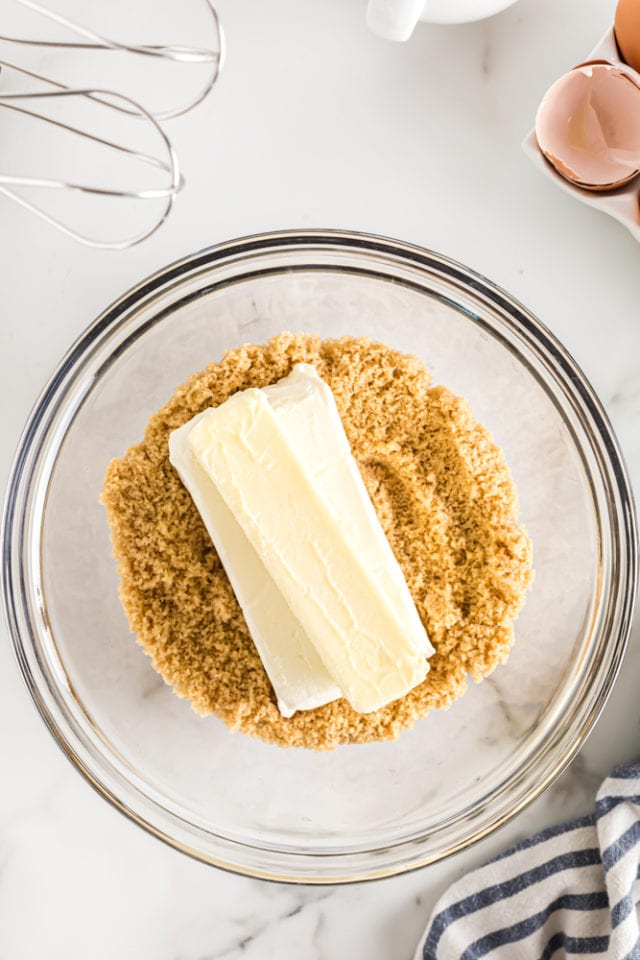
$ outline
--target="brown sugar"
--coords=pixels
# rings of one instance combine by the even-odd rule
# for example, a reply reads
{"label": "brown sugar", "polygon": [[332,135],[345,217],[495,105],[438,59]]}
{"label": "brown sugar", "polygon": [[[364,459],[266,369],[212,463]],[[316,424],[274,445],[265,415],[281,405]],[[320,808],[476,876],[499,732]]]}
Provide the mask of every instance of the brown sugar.
{"label": "brown sugar", "polygon": [[[120,596],[133,632],[164,680],[200,714],[216,713],[229,727],[280,745],[329,750],[339,744],[393,739],[435,707],[447,707],[466,690],[467,676],[478,682],[506,659],[514,640],[513,625],[531,578],[531,546],[525,528],[517,523],[518,496],[502,453],[486,429],[477,423],[466,401],[435,385],[420,360],[369,340],[349,338],[322,340],[317,336],[282,334],[263,345],[247,345],[231,351],[180,386],[165,406],[150,418],[142,441],[108,466],[103,492],[121,581]],[[382,525],[399,562],[435,650],[426,679],[403,698],[371,714],[357,714],[344,699],[283,719],[232,588],[193,502],[168,460],[168,435],[202,410],[220,404],[236,391],[271,384],[288,374],[297,362],[311,363],[332,389],[353,452]]]}

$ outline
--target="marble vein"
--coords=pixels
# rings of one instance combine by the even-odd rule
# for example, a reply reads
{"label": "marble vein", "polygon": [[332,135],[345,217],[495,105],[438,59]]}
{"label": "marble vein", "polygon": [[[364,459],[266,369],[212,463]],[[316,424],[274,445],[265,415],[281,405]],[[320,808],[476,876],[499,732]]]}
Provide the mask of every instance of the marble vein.
{"label": "marble vein", "polygon": [[231,960],[234,956],[242,954],[262,941],[264,937],[276,927],[280,928],[295,917],[319,908],[310,938],[312,945],[317,946],[325,920],[323,910],[320,905],[331,898],[334,892],[333,887],[309,899],[301,899],[292,907],[263,922],[251,924],[251,920],[246,918],[239,919],[238,923],[250,928],[249,932],[242,933],[236,940],[220,949],[190,958],[181,954],[173,960]]}

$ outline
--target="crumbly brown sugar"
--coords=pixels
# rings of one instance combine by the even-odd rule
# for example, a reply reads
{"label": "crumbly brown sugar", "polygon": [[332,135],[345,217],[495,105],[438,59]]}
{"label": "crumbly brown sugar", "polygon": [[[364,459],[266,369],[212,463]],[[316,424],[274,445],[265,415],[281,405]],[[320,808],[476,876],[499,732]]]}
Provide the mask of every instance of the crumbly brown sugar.
{"label": "crumbly brown sugar", "polygon": [[[109,464],[103,491],[121,583],[120,595],[132,629],[160,675],[201,714],[216,713],[229,727],[280,745],[327,749],[339,744],[393,739],[435,707],[447,707],[466,690],[467,674],[478,682],[507,658],[514,639],[513,624],[531,577],[531,546],[525,528],[517,523],[518,506],[516,490],[502,454],[485,428],[476,422],[466,402],[442,386],[432,386],[429,373],[418,359],[365,339],[344,338],[324,341],[315,336],[282,334],[263,345],[247,345],[227,353],[222,360],[190,378],[148,422],[143,441]],[[362,476],[436,651],[426,680],[403,698],[372,714],[357,714],[344,699],[283,719],[232,589],[196,509],[168,459],[168,435],[200,411],[220,404],[236,391],[270,384],[287,375],[298,361],[311,363],[331,387]]]}

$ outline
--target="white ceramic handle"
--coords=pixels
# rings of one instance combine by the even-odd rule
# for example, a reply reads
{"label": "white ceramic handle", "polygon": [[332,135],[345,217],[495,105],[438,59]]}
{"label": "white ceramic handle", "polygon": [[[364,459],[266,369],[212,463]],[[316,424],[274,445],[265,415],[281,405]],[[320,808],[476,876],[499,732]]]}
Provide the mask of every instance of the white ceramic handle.
{"label": "white ceramic handle", "polygon": [[367,24],[372,31],[383,38],[395,41],[405,41],[409,39],[425,6],[425,0],[369,0],[367,14]]}

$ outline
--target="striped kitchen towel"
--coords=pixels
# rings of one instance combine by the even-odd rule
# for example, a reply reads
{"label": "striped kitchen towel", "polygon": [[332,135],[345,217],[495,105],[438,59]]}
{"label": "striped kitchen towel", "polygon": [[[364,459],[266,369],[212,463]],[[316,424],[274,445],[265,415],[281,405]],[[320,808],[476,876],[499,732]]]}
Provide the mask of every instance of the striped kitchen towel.
{"label": "striped kitchen towel", "polygon": [[593,813],[579,820],[541,832],[456,882],[437,903],[415,960],[545,960],[606,958],[610,960],[640,960],[640,929],[638,911],[640,896],[640,762],[616,768],[600,789]]}

